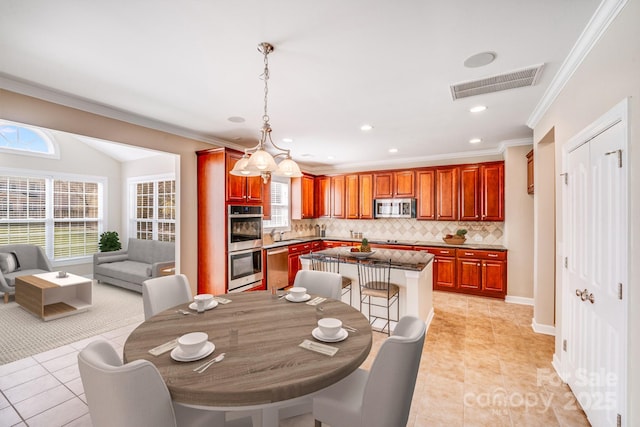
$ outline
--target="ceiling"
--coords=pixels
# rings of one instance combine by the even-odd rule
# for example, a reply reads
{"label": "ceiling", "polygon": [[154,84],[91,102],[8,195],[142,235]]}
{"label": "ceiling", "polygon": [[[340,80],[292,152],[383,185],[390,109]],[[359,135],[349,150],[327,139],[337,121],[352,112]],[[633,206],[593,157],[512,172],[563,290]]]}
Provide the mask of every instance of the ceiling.
{"label": "ceiling", "polygon": [[[0,82],[4,88],[30,94],[37,93],[83,108],[220,145],[238,148],[256,145],[262,120],[264,96],[263,59],[256,46],[263,41],[276,46],[269,58],[270,73],[268,107],[274,142],[284,148],[290,148],[294,159],[313,172],[371,167],[382,168],[466,157],[499,155],[504,146],[531,143],[532,131],[526,123],[597,8],[600,0],[452,0],[448,1],[330,0],[231,1],[211,0],[149,0],[84,2],[77,0],[1,0],[0,7]],[[544,64],[536,85],[453,100],[450,86]],[[468,57],[481,52],[494,52],[497,58],[488,65],[470,68],[463,64]],[[487,105],[485,112],[470,113],[470,106]],[[374,126],[368,133],[359,129],[364,123]],[[474,137],[483,139],[479,144],[468,143]],[[234,117],[244,118],[242,122],[228,120]]]}

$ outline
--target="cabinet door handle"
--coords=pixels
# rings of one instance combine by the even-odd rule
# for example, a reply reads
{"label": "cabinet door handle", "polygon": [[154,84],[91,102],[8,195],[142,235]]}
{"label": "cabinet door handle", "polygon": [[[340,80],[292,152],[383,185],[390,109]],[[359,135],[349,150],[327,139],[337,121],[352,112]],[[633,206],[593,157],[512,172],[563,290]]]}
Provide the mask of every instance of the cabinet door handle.
{"label": "cabinet door handle", "polygon": [[468,256],[472,256],[476,254],[473,253],[465,252],[464,254]]}
{"label": "cabinet door handle", "polygon": [[490,253],[486,255],[488,255],[488,257],[494,257],[494,258],[498,257],[498,254],[494,254]]}

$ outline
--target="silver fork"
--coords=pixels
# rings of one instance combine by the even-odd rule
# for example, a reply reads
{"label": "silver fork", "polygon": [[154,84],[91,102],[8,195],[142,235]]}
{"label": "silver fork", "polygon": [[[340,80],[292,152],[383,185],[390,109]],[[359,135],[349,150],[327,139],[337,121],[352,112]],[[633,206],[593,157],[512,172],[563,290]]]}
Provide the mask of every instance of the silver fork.
{"label": "silver fork", "polygon": [[197,367],[193,369],[193,371],[198,373],[202,373],[205,371],[212,365],[223,360],[225,356],[226,353],[221,353],[221,354],[212,359]]}

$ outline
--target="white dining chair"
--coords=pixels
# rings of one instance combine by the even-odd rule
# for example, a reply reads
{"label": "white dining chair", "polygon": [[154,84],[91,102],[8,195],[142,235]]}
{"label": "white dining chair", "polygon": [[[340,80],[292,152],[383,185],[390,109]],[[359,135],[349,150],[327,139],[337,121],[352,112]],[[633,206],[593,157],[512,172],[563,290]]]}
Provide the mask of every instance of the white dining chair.
{"label": "white dining chair", "polygon": [[186,276],[182,274],[166,276],[145,280],[142,285],[142,291],[144,312],[146,320],[158,313],[174,306],[192,301],[193,298],[190,285]]}
{"label": "white dining chair", "polygon": [[316,427],[320,427],[322,422],[334,427],[374,427],[405,426],[408,419],[426,332],[426,325],[421,319],[411,316],[406,316],[401,318],[393,333],[382,345],[369,371],[359,368],[346,378],[313,396],[313,413]]}
{"label": "white dining chair", "polygon": [[310,270],[299,270],[296,274],[293,286],[306,288],[308,293],[328,298],[332,298],[337,300],[341,300],[342,290],[342,277],[340,274],[331,272]]}
{"label": "white dining chair", "polygon": [[251,426],[251,418],[243,418],[225,424],[225,413],[181,406],[174,407],[170,394],[157,368],[148,360],[138,360],[124,365],[115,349],[106,340],[95,340],[78,353],[78,365],[93,427],[147,427],[206,426],[247,427]]}

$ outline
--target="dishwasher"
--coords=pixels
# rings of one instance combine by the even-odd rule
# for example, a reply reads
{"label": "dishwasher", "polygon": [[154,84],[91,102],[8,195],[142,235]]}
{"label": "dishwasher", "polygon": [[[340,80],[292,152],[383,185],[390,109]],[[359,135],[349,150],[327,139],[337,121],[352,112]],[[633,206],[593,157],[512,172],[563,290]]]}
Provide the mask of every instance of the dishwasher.
{"label": "dishwasher", "polygon": [[281,289],[288,286],[288,247],[283,248],[275,248],[267,250],[267,288],[270,289],[274,288]]}

